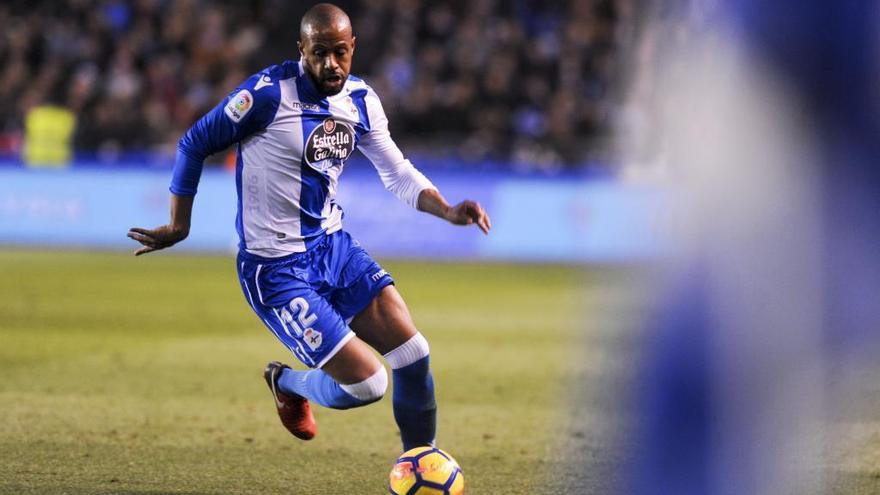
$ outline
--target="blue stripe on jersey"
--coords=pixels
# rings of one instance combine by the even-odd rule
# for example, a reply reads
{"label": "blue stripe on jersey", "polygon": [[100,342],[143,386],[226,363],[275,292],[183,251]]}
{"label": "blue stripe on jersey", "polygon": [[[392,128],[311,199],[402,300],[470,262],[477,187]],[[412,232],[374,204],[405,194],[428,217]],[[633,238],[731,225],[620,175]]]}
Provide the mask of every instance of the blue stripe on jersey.
{"label": "blue stripe on jersey", "polygon": [[243,162],[241,150],[241,145],[239,144],[236,151],[236,163],[235,178],[237,194],[237,211],[235,224],[239,239],[239,248],[244,251],[247,248],[244,234],[243,223],[242,190],[242,178]]}
{"label": "blue stripe on jersey", "polygon": [[[316,241],[320,240],[322,215],[324,204],[329,193],[329,178],[307,164],[304,154],[301,158],[301,176],[300,211],[301,236],[304,237],[306,249],[311,248]],[[296,79],[297,92],[301,101],[320,105],[321,111],[304,111],[302,117],[303,149],[305,149],[312,131],[331,115],[328,100],[320,98],[308,75],[304,73]]]}
{"label": "blue stripe on jersey", "polygon": [[[320,239],[322,215],[321,215],[326,198],[329,191],[329,179],[303,162],[301,169],[301,178],[302,190],[300,198],[300,206],[301,234],[305,240],[307,249],[311,248],[315,241]],[[305,120],[302,127],[307,127]]]}

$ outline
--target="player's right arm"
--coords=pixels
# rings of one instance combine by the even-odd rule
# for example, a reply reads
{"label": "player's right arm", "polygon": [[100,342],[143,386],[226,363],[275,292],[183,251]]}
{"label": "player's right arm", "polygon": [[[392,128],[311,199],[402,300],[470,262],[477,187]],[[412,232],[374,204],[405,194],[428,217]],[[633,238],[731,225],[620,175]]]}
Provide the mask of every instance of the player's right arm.
{"label": "player's right arm", "polygon": [[171,186],[171,217],[169,223],[152,229],[134,227],[129,230],[127,236],[143,245],[134,254],[139,255],[169,247],[185,239],[189,234],[193,202],[201,174],[204,160],[210,155],[223,150],[253,134],[262,130],[272,121],[277,110],[280,97],[277,84],[272,84],[268,75],[256,74],[242,84],[219,104],[195,123],[179,141]]}

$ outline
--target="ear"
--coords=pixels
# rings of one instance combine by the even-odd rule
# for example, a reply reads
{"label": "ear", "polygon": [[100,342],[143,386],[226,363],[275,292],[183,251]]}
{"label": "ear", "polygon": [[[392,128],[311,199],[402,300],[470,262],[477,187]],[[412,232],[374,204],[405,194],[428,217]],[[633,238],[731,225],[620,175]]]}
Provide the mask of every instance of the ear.
{"label": "ear", "polygon": [[297,47],[301,57],[304,57],[304,47],[302,42],[301,41],[297,41]]}
{"label": "ear", "polygon": [[356,37],[354,36],[352,36],[351,46],[351,50],[352,54],[354,53],[356,45]]}

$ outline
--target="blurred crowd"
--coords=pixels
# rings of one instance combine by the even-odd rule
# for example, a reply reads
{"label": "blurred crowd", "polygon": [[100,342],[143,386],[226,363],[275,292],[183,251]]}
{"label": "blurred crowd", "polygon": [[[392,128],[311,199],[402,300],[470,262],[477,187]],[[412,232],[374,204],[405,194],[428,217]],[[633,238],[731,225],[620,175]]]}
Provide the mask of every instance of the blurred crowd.
{"label": "blurred crowd", "polygon": [[[503,161],[518,167],[557,169],[601,158],[609,149],[609,132],[623,100],[621,47],[632,41],[634,0],[572,0],[553,2],[530,0],[454,0],[450,1],[364,0],[333,2],[350,13],[358,43],[352,72],[365,78],[382,97],[396,139],[406,151],[470,162]],[[90,0],[6,1],[0,4],[0,98],[8,104],[0,119],[0,153],[11,154],[21,149],[30,111],[48,106],[70,114],[72,146],[79,152],[108,156],[131,151],[172,154],[180,134],[250,74],[279,61],[297,58],[298,20],[313,2],[267,0],[248,2],[193,0]]]}

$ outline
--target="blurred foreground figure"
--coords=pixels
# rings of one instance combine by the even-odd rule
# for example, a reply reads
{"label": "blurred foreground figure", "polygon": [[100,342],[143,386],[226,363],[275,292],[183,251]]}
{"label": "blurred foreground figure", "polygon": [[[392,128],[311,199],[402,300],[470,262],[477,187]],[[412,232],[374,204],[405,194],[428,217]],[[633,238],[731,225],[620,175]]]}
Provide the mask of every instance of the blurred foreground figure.
{"label": "blurred foreground figure", "polygon": [[[835,492],[839,468],[829,469],[826,460],[836,444],[834,420],[860,408],[835,381],[842,368],[868,373],[865,382],[876,389],[880,328],[880,188],[880,8],[876,2],[778,1],[741,0],[709,10],[710,2],[690,2],[699,19],[682,20],[692,34],[677,47],[661,46],[657,120],[664,133],[680,199],[678,212],[685,225],[678,254],[665,274],[664,300],[647,328],[638,392],[639,418],[632,448],[631,483],[625,491],[640,494],[806,494]],[[875,408],[872,424],[880,426]]]}
{"label": "blurred foreground figure", "polygon": [[128,236],[143,244],[137,255],[172,246],[188,235],[193,202],[205,157],[237,144],[236,182],[238,198],[236,225],[240,240],[236,267],[245,299],[263,323],[310,371],[294,370],[278,361],[267,364],[264,374],[283,425],[297,437],[308,441],[318,432],[308,401],[338,410],[364,406],[383,398],[388,382],[387,372],[372,350],[380,352],[391,366],[394,379],[393,409],[405,450],[435,443],[436,410],[427,339],[417,330],[393,280],[342,227],[343,213],[335,198],[342,167],[357,146],[373,163],[387,189],[407,204],[458,225],[475,225],[488,234],[489,218],[478,203],[468,200],[451,207],[430,181],[407,160],[390,137],[387,120],[377,94],[362,80],[349,74],[356,42],[348,16],[332,4],[318,4],[305,14],[300,25],[299,60],[274,65],[248,78],[189,130],[180,141],[172,185],[171,223],[154,229],[132,228]]}

